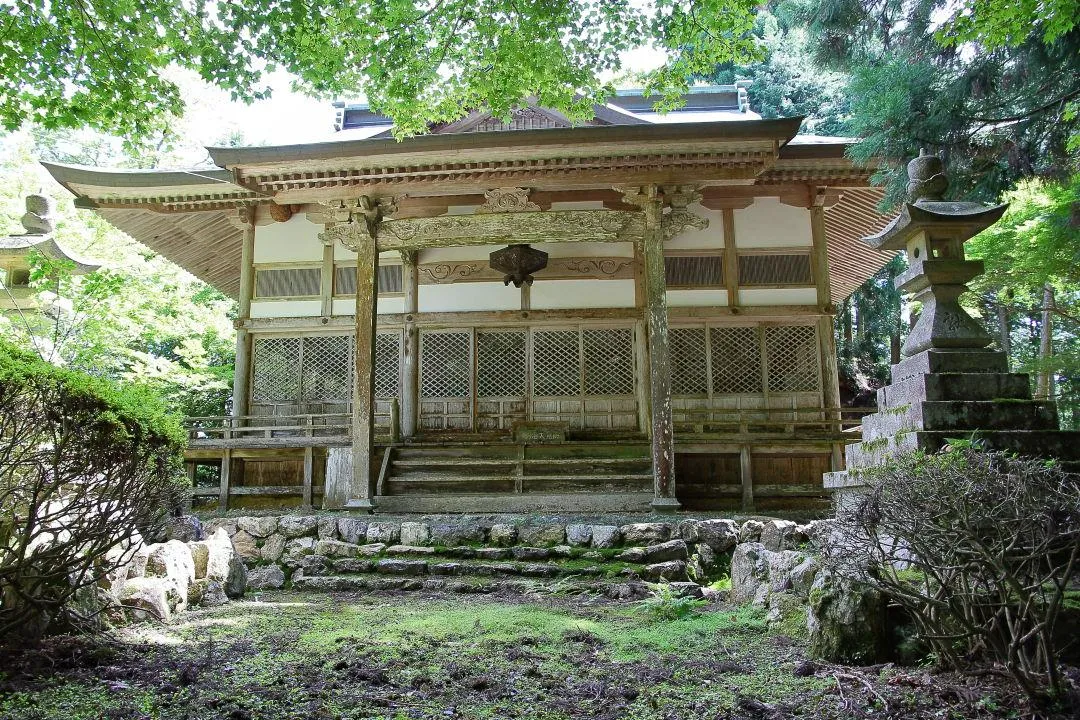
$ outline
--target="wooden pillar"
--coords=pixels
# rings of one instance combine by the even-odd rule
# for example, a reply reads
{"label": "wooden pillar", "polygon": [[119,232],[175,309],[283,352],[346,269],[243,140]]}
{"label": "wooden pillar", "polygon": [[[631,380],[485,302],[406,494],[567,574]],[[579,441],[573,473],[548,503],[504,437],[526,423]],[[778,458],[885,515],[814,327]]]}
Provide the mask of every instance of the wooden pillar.
{"label": "wooden pillar", "polygon": [[255,213],[254,208],[241,209],[241,219],[245,221],[242,239],[239,295],[234,373],[232,415],[237,418],[247,415],[249,410],[250,377],[251,369],[251,338],[245,324],[250,318],[251,300],[253,295],[255,274],[254,269]]}
{"label": "wooden pillar", "polygon": [[738,287],[738,258],[735,232],[734,209],[730,208],[722,208],[724,252],[722,266],[725,286],[728,297],[728,307],[738,307],[740,303]]}
{"label": "wooden pillar", "polygon": [[405,317],[403,370],[400,407],[401,438],[410,439],[416,435],[418,423],[419,383],[419,343],[418,328],[415,322],[415,315],[418,311],[418,295],[419,289],[416,251],[405,251],[401,253],[402,259],[402,281],[404,297],[404,311]]}
{"label": "wooden pillar", "polygon": [[645,263],[645,307],[644,318],[647,328],[650,393],[651,436],[654,484],[654,496],[651,507],[658,511],[676,511],[680,506],[675,493],[673,428],[671,396],[670,360],[666,295],[666,278],[663,252],[662,197],[655,186],[649,186],[641,202],[644,212],[644,234],[642,245]]}
{"label": "wooden pillar", "polygon": [[[811,255],[811,266],[817,293],[817,304],[824,313],[817,322],[817,332],[821,365],[822,399],[831,430],[838,432],[842,430],[840,419],[840,403],[837,350],[834,333],[834,318],[835,308],[832,303],[827,242],[824,213],[824,196],[818,193],[810,210],[813,251]],[[842,454],[833,452],[832,471],[842,470]]]}
{"label": "wooden pillar", "polygon": [[313,447],[309,446],[304,448],[303,465],[303,491],[302,501],[304,509],[310,509],[312,506],[312,492],[314,469],[314,451]]}
{"label": "wooden pillar", "polygon": [[741,512],[752,512],[754,509],[754,503],[753,480],[751,447],[748,445],[743,445],[740,449],[740,478],[742,494],[741,499]]}
{"label": "wooden pillar", "polygon": [[372,509],[371,492],[371,463],[374,441],[374,352],[377,305],[378,254],[373,237],[367,237],[356,243],[357,265],[355,320],[356,326],[354,367],[355,371],[352,423],[352,449],[353,477],[347,492],[347,506],[363,509]]}
{"label": "wooden pillar", "polygon": [[333,315],[334,271],[334,243],[324,241],[322,264],[320,279],[321,315],[327,317]]}
{"label": "wooden pillar", "polygon": [[221,463],[219,477],[219,485],[218,508],[218,512],[226,512],[228,508],[228,499],[231,479],[232,461],[232,452],[229,448],[222,451]]}

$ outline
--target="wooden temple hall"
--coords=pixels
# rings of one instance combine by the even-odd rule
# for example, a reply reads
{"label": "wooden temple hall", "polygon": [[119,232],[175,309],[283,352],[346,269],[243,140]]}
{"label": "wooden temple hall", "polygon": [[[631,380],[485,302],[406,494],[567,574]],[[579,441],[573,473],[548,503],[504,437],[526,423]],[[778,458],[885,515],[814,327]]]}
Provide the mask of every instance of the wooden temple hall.
{"label": "wooden temple hall", "polygon": [[806,507],[825,502],[821,473],[842,468],[842,444],[859,439],[840,404],[832,323],[836,305],[889,260],[859,240],[886,224],[873,208],[881,195],[867,183],[874,168],[852,164],[843,139],[797,136],[801,119],[762,120],[749,111],[742,86],[696,89],[684,111],[657,117],[637,93],[621,93],[584,124],[527,103],[507,123],[482,112],[400,142],[388,136],[389,122],[362,106],[338,105],[338,130],[332,142],[271,147],[208,148],[217,169],[130,171],[46,165],[85,207],[239,302],[232,416],[188,419],[195,503],[231,507],[309,506],[398,512],[603,511]]}

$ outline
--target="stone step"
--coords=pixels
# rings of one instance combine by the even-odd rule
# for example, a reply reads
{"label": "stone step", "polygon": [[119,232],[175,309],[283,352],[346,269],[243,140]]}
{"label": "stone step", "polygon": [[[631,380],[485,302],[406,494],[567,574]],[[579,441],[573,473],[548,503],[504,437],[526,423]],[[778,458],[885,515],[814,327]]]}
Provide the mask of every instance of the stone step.
{"label": "stone step", "polygon": [[651,463],[651,457],[610,458],[606,457],[566,458],[531,458],[522,460],[495,458],[484,458],[480,459],[455,456],[450,457],[394,457],[391,461],[391,466],[403,468],[418,467],[422,468],[439,467],[497,467],[502,468],[522,465],[526,467],[539,466],[565,467],[569,469],[584,466],[617,466],[631,464]]}
{"label": "stone step", "polygon": [[518,477],[511,475],[478,474],[466,475],[449,472],[414,472],[388,477],[384,482],[384,492],[388,495],[421,494],[445,492],[458,494],[464,490],[475,493],[484,492],[514,492],[519,480],[525,493],[530,490],[547,491],[588,489],[598,491],[643,490],[652,487],[653,479],[652,473],[608,473],[593,475],[569,474],[547,475],[525,475]]}
{"label": "stone step", "polygon": [[[616,600],[636,601],[649,597],[653,589],[645,582],[633,580],[615,581],[608,580],[559,578],[554,580],[544,580],[517,578],[460,578],[440,576],[412,577],[401,577],[370,575],[305,577],[292,584],[293,589],[326,592],[438,591],[471,594],[511,593],[526,595],[556,592],[563,594],[592,594]],[[686,594],[697,595],[705,593],[700,586],[689,583],[671,583]]]}
{"label": "stone step", "polygon": [[380,495],[375,498],[375,504],[379,512],[429,514],[452,513],[564,513],[566,507],[574,507],[578,514],[606,514],[626,512],[650,512],[654,495],[652,491],[644,492],[625,491],[605,493],[532,493],[495,495],[491,494],[434,494]]}
{"label": "stone step", "polygon": [[990,401],[938,401],[918,402],[877,412],[862,419],[863,439],[870,440],[912,430],[964,432],[983,430],[1057,430],[1059,426],[1056,405],[1052,402],[1043,401],[1002,399]]}
{"label": "stone step", "polygon": [[922,401],[954,401],[958,400],[987,401],[998,399],[1032,399],[1029,375],[1017,373],[953,373],[932,375],[924,374],[901,380],[877,390],[877,402],[880,409],[893,408]]}
{"label": "stone step", "polygon": [[938,451],[952,439],[973,440],[980,443],[988,449],[1017,453],[1028,457],[1051,458],[1063,461],[1080,461],[1080,445],[1075,432],[1056,430],[1030,430],[972,431],[955,430],[951,431],[915,431],[884,437],[847,446],[845,450],[848,469],[879,465],[898,452],[917,450],[928,452]]}
{"label": "stone step", "polygon": [[930,349],[904,359],[899,363],[891,367],[891,378],[897,381],[923,374],[958,373],[968,374],[973,373],[991,373],[1000,374],[1008,372],[1008,363],[1005,354],[1001,352],[981,350],[948,350]]}
{"label": "stone step", "polygon": [[326,558],[319,556],[308,556],[292,574],[294,584],[308,577],[379,575],[413,577],[437,576],[444,577],[522,577],[537,578],[582,577],[639,580],[687,580],[686,560],[661,560],[646,565],[623,562],[595,563],[588,561],[565,561],[561,562],[504,560],[500,561],[454,560],[443,558],[421,558],[404,556],[391,558]]}

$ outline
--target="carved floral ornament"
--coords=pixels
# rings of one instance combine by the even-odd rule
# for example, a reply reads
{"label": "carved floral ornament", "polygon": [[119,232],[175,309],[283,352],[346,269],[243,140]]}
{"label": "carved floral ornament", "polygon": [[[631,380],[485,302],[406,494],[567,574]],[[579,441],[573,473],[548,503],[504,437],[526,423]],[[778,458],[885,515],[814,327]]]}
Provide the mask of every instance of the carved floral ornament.
{"label": "carved floral ornament", "polygon": [[[521,188],[498,188],[486,192],[487,201],[475,214],[411,218],[397,220],[387,219],[397,210],[393,199],[363,196],[354,199],[321,203],[323,209],[310,219],[328,225],[320,237],[326,243],[340,242],[352,250],[377,240],[378,250],[401,250],[413,248],[495,244],[523,244],[553,242],[635,242],[643,238],[645,218],[642,211],[599,210],[542,210],[528,199],[529,190]],[[664,205],[661,219],[663,239],[668,240],[691,228],[706,229],[709,220],[688,210],[688,206],[702,197],[695,186],[654,187],[642,188],[620,188],[628,202],[642,208],[651,201]]]}

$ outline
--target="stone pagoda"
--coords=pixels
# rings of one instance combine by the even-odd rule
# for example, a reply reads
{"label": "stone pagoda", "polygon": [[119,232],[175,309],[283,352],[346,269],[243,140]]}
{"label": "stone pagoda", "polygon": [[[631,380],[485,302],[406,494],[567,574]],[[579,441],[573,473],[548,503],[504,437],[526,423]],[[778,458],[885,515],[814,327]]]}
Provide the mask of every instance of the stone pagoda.
{"label": "stone pagoda", "polygon": [[967,283],[984,271],[982,261],[964,259],[963,243],[1001,218],[1007,205],[988,207],[978,203],[945,201],[943,197],[948,185],[940,157],[923,152],[908,164],[909,199],[898,216],[878,234],[863,239],[874,249],[907,252],[909,267],[896,281],[896,286],[922,304],[922,311],[901,351],[902,360],[891,368],[892,384],[878,390],[878,411],[862,419],[862,441],[846,447],[846,471],[825,474],[825,487],[836,492],[838,502],[861,485],[861,480],[847,471],[879,465],[895,453],[914,450],[938,451],[951,439],[975,440],[988,449],[1009,451],[1028,456],[1058,458],[1070,466],[1080,460],[1080,433],[1060,431],[1055,403],[1033,399],[1028,374],[1009,373],[1006,354],[988,349],[992,339],[958,303]]}

